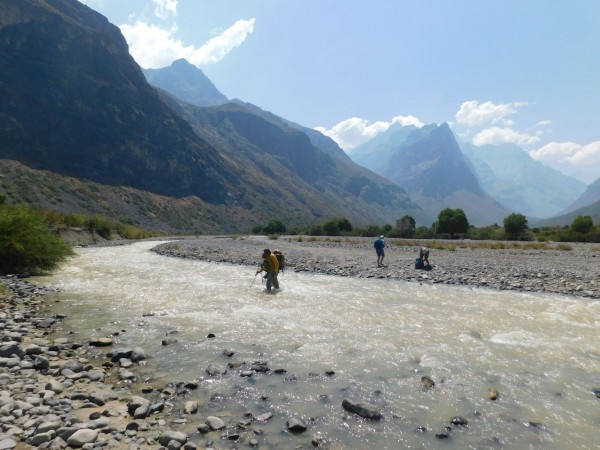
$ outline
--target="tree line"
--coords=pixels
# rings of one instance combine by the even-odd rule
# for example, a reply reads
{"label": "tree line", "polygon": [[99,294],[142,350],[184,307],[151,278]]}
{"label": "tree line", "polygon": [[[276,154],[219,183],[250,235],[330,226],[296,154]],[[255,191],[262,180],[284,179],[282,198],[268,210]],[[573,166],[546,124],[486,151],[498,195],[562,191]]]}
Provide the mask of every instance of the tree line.
{"label": "tree line", "polygon": [[570,226],[560,226],[536,228],[529,228],[526,216],[519,213],[513,213],[504,218],[502,226],[495,224],[483,227],[476,227],[470,224],[466,215],[462,209],[445,208],[440,212],[436,221],[429,227],[417,226],[415,219],[411,215],[406,215],[396,220],[395,224],[375,225],[376,224],[359,227],[353,226],[348,219],[335,217],[319,224],[315,224],[305,227],[288,227],[281,219],[273,219],[265,224],[258,224],[251,229],[254,234],[277,235],[282,234],[318,236],[350,236],[373,237],[383,235],[390,237],[413,239],[449,239],[506,240],[573,242],[600,242],[600,230],[593,222],[591,216],[585,215],[576,217]]}

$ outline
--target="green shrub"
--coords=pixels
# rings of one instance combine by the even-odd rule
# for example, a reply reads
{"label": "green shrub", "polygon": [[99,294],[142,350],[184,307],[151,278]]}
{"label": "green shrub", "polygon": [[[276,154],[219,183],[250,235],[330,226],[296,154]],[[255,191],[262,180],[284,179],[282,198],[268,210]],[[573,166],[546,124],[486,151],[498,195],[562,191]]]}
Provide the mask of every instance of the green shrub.
{"label": "green shrub", "polygon": [[590,232],[593,228],[593,222],[591,216],[587,215],[583,216],[584,215],[578,215],[574,220],[571,226],[571,229],[576,232],[585,234]]}
{"label": "green shrub", "polygon": [[42,214],[25,205],[13,206],[3,205],[0,209],[0,273],[7,274],[11,273],[25,276],[47,272],[55,269],[69,257],[73,254],[70,246],[57,235],[52,232],[48,223],[44,218]]}
{"label": "green shrub", "polygon": [[92,218],[87,219],[86,224],[87,227],[90,232],[95,232],[102,237],[106,239],[111,239],[112,231],[112,225],[110,221],[105,218],[95,214]]}

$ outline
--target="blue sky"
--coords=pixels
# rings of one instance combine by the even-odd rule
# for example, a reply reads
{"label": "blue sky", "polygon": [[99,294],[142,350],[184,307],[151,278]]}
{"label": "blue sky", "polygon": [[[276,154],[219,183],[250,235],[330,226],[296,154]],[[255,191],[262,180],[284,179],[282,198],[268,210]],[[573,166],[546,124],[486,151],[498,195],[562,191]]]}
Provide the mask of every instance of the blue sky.
{"label": "blue sky", "polygon": [[246,101],[305,126],[316,128],[333,138],[347,151],[388,128],[392,122],[420,124],[449,122],[458,138],[476,144],[516,143],[545,164],[589,183],[600,177],[600,0],[379,0],[371,2],[352,0],[84,0],[87,4],[121,28],[134,58],[144,68],[168,67],[174,59],[184,58],[201,68],[224,95]]}

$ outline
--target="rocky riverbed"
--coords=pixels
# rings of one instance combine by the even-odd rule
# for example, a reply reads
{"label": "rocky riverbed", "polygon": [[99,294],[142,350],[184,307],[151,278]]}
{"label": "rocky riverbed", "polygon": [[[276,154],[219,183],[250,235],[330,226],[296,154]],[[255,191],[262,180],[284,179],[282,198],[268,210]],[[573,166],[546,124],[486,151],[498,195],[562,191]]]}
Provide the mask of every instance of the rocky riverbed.
{"label": "rocky riverbed", "polygon": [[[600,298],[600,244],[577,244],[460,241],[416,241],[392,239],[386,239],[385,267],[377,267],[372,238],[328,238],[282,237],[276,240],[270,240],[265,237],[200,237],[161,244],[154,249],[158,254],[217,262],[259,266],[262,248],[281,249],[286,255],[287,269],[299,272],[312,272],[336,276],[392,279],[423,283],[438,283],[450,285],[466,285],[479,288],[533,292],[544,292],[593,298]],[[431,270],[416,270],[413,265],[422,245],[432,247],[430,254]]]}

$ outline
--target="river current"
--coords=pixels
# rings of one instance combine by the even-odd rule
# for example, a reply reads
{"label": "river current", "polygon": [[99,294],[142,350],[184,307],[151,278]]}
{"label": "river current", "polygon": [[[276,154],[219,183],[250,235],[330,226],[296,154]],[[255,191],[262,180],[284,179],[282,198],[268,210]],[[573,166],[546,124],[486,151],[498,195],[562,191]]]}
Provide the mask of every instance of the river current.
{"label": "river current", "polygon": [[[274,448],[308,447],[315,436],[337,449],[445,448],[574,449],[599,448],[600,400],[594,393],[600,388],[600,302],[564,296],[496,291],[375,279],[359,279],[295,273],[290,269],[280,276],[281,290],[270,295],[253,267],[219,264],[161,256],[149,251],[157,242],[143,242],[125,246],[77,249],[77,256],[54,275],[36,278],[36,282],[60,288],[51,311],[67,315],[60,333],[73,332],[75,341],[114,334],[119,347],[142,346],[150,358],[141,371],[155,385],[176,381],[200,380],[200,388],[190,395],[202,405],[197,416],[220,415],[235,422],[248,411],[255,415],[273,411],[274,417],[262,427]],[[210,378],[204,370],[212,364],[224,367],[235,361],[266,361],[272,372],[241,378],[239,369],[231,369],[223,377]],[[370,422],[345,411],[341,406],[344,399],[376,405],[384,415],[382,421]],[[308,431],[298,436],[284,432],[286,420],[298,416],[308,424]],[[452,426],[449,420],[458,415],[468,420],[468,426]],[[426,389],[420,380],[424,376],[431,377],[436,386]],[[447,440],[439,437],[447,425],[452,429]],[[490,389],[499,392],[497,400],[489,400]],[[225,349],[236,353],[230,357],[224,355]],[[272,373],[279,368],[287,370],[284,374]],[[178,341],[163,345],[163,340]]]}

